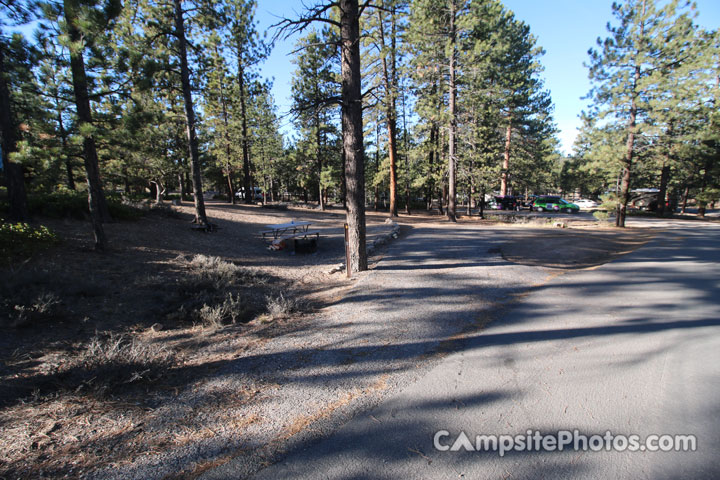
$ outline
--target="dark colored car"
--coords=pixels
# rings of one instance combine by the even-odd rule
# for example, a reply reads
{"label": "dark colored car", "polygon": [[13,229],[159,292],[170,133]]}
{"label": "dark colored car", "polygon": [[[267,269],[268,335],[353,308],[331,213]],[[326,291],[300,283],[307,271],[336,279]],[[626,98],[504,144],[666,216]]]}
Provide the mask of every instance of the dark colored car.
{"label": "dark colored car", "polygon": [[630,202],[631,207],[637,208],[640,210],[657,211],[658,207],[657,193],[651,193],[649,194],[641,195],[634,198]]}
{"label": "dark colored car", "polygon": [[519,203],[517,198],[513,196],[494,196],[495,203],[496,207],[495,208],[499,210],[517,210]]}
{"label": "dark colored car", "polygon": [[540,196],[534,201],[532,210],[540,212],[547,211],[554,212],[575,213],[579,213],[579,206],[565,200],[558,196]]}

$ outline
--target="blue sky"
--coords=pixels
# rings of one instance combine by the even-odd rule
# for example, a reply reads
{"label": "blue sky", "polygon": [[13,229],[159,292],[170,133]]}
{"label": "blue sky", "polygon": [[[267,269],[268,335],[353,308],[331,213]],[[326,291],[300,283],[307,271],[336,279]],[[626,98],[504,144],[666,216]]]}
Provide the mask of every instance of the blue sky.
{"label": "blue sky", "polygon": [[[579,115],[588,102],[581,99],[590,89],[586,70],[582,63],[588,59],[587,50],[595,46],[597,37],[606,37],[606,23],[612,20],[611,0],[504,0],[505,6],[516,14],[517,18],[530,25],[531,31],[537,38],[539,44],[547,51],[541,61],[545,68],[544,74],[545,86],[550,90],[555,106],[555,119],[558,126],[562,149],[566,153],[570,153],[580,122]],[[274,77],[274,95],[281,113],[286,113],[290,105],[290,80],[294,67],[288,54],[293,50],[294,40],[277,43],[271,56],[261,67],[263,77]],[[261,31],[277,21],[276,16],[294,17],[294,11],[301,9],[301,2],[296,0],[258,0],[257,16]],[[708,29],[720,29],[720,0],[696,0],[698,15],[695,22]],[[284,131],[289,132],[292,128],[286,121]]]}

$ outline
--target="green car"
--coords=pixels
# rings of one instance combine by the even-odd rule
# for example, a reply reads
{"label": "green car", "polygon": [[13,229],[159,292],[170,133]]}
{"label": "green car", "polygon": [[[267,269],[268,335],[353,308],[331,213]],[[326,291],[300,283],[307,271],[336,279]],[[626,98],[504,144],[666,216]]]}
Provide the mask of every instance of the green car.
{"label": "green car", "polygon": [[539,196],[533,203],[532,210],[539,212],[549,211],[551,212],[578,213],[580,209],[578,205],[567,201],[557,196]]}

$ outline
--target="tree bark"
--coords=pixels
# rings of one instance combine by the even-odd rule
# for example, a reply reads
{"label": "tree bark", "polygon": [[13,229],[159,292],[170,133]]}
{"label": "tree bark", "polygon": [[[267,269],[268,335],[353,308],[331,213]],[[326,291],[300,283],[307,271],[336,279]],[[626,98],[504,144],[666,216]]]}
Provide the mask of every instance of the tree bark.
{"label": "tree bark", "polygon": [[[704,193],[711,179],[711,175],[713,163],[712,157],[709,157],[706,161],[704,167],[704,171],[701,182],[700,193]],[[697,200],[697,217],[704,218],[706,213],[707,203],[705,199]]]}
{"label": "tree bark", "polygon": [[344,175],[346,163],[346,158],[344,148],[341,153],[341,158],[342,166],[341,164],[343,174],[341,176],[341,193],[343,209],[346,210],[347,208],[347,191],[346,176]]}
{"label": "tree bark", "polygon": [[17,150],[17,127],[13,114],[10,93],[10,89],[6,75],[8,70],[5,64],[5,55],[3,45],[0,41],[0,136],[2,140],[2,158],[8,192],[9,208],[9,216],[11,221],[26,221],[29,217],[27,202],[27,197],[24,180],[24,168],[10,159],[10,155]]}
{"label": "tree bark", "polygon": [[203,193],[198,142],[195,125],[195,115],[193,103],[187,54],[187,46],[181,0],[174,0],[175,14],[175,33],[178,43],[182,89],[186,118],[186,133],[188,140],[188,149],[191,162],[193,193],[195,208],[195,223],[207,226],[208,222],[206,214]]}
{"label": "tree bark", "polygon": [[428,168],[427,191],[427,210],[431,212],[432,208],[433,196],[435,188],[433,177],[434,160],[437,144],[437,126],[433,123],[430,128],[429,144],[430,146],[428,156]]}
{"label": "tree bark", "polygon": [[[80,14],[78,1],[74,0],[64,0],[64,13],[70,40],[72,44],[70,51],[70,60],[73,86],[78,120],[80,125],[92,126],[92,114],[90,106],[87,80],[83,55],[83,39],[76,22]],[[102,250],[106,248],[107,242],[102,223],[111,219],[104,195],[100,178],[98,160],[94,137],[86,134],[83,138],[83,154],[88,186],[88,201],[91,220],[95,238],[95,249]]]}
{"label": "tree bark", "polygon": [[[397,196],[397,126],[396,101],[396,83],[397,79],[396,70],[396,53],[394,47],[395,38],[391,38],[392,44],[390,54],[390,66],[388,66],[388,60],[387,55],[382,54],[383,77],[385,89],[385,112],[387,120],[388,138],[388,153],[390,165],[389,178],[389,195],[390,199],[389,212],[390,217],[398,217]],[[377,9],[379,26],[381,53],[385,50],[385,39],[383,9]]]}
{"label": "tree bark", "polygon": [[242,139],[241,143],[243,159],[243,187],[245,192],[244,201],[247,205],[254,202],[254,192],[252,186],[252,182],[250,160],[250,150],[249,146],[247,113],[245,83],[243,57],[243,46],[238,39],[237,51],[238,63],[238,74],[237,72],[240,101],[242,132]]}
{"label": "tree bark", "polygon": [[[318,200],[318,204],[321,210],[325,211],[325,204],[323,196],[322,173],[323,166],[322,155],[322,135],[320,123],[320,115],[319,108],[316,107],[315,112],[316,134],[316,147],[317,155],[316,160],[318,172],[318,192],[319,196]],[[320,94],[316,91],[316,99]]]}
{"label": "tree bark", "polygon": [[[224,135],[225,146],[226,154],[225,169],[228,192],[228,203],[233,204],[235,203],[235,194],[232,179],[231,156],[231,147],[229,133],[226,99],[224,95],[224,84],[222,80],[220,82],[220,101],[222,110],[223,122],[225,130]],[[215,49],[217,56],[217,45]]]}
{"label": "tree bark", "polygon": [[661,217],[664,216],[666,207],[667,187],[670,175],[669,156],[668,156],[665,163],[663,163],[661,170],[660,184],[659,191],[657,197],[657,209],[656,211],[657,215]]}
{"label": "tree bark", "polygon": [[365,181],[362,122],[361,72],[359,16],[358,0],[340,0],[341,29],[341,54],[342,122],[343,145],[346,161],[345,172],[347,184],[347,218],[349,238],[350,260],[348,267],[354,272],[367,271],[365,200]]}
{"label": "tree bark", "polygon": [[[625,228],[625,220],[630,192],[631,173],[634,151],[634,142],[636,126],[638,86],[641,75],[641,67],[638,62],[640,53],[639,49],[634,60],[635,64],[632,88],[632,97],[630,109],[630,115],[627,128],[628,135],[627,139],[626,152],[622,173],[620,189],[620,195],[616,220],[616,227]],[[644,20],[641,26],[639,35],[641,43],[645,41],[644,26]],[[642,15],[644,18],[645,12],[645,0],[643,0],[642,7]]]}
{"label": "tree bark", "polygon": [[500,195],[504,196],[508,195],[509,172],[510,156],[510,152],[512,133],[512,118],[510,115],[508,118],[508,124],[506,128],[505,143],[504,149],[503,166],[501,174],[501,186]]}
{"label": "tree bark", "polygon": [[380,126],[379,121],[376,124],[376,130],[375,141],[376,145],[375,154],[375,175],[373,201],[373,205],[374,211],[378,211],[379,207],[379,185],[377,182],[377,178],[379,171],[379,161],[380,157],[379,146],[379,134]]}
{"label": "tree bark", "polygon": [[640,65],[635,67],[633,91],[634,96],[631,102],[630,115],[627,129],[628,133],[626,149],[621,179],[618,209],[616,217],[616,227],[625,228],[625,220],[630,191],[631,171],[633,159],[637,109],[635,95],[637,83],[640,78]]}
{"label": "tree bark", "polygon": [[484,219],[484,215],[485,197],[485,189],[483,186],[481,189],[481,196],[479,205],[479,217],[480,219]]}
{"label": "tree bark", "polygon": [[56,118],[58,125],[58,134],[60,138],[62,151],[65,156],[64,167],[65,165],[67,185],[70,190],[76,190],[76,186],[74,176],[72,169],[72,164],[68,153],[67,142],[67,133],[64,127],[64,124],[62,116],[63,112],[59,100],[56,100]]}
{"label": "tree bark", "polygon": [[448,135],[448,194],[447,219],[456,223],[456,158],[455,154],[457,121],[456,100],[457,93],[456,88],[456,34],[456,0],[449,0],[450,20],[450,30],[449,35],[450,45],[448,87],[450,121]]}
{"label": "tree bark", "polygon": [[150,182],[152,183],[150,184],[154,186],[155,191],[156,203],[158,204],[162,204],[164,200],[165,188],[161,180],[154,180]]}
{"label": "tree bark", "polygon": [[181,171],[178,171],[177,176],[178,184],[180,195],[180,200],[181,202],[185,200],[186,193],[185,190],[183,180],[183,176]]}

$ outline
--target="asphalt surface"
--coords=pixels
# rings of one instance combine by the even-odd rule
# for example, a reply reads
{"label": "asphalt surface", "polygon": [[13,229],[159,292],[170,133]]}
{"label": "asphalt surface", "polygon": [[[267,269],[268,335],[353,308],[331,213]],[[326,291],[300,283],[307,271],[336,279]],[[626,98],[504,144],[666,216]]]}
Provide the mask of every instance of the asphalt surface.
{"label": "asphalt surface", "polygon": [[[301,478],[361,479],[408,478],[720,478],[720,394],[720,226],[714,224],[641,221],[645,225],[666,230],[653,241],[623,258],[593,269],[571,272],[557,277],[523,297],[511,311],[485,329],[457,343],[453,352],[415,381],[318,442],[300,445],[283,460],[257,473],[256,479]],[[694,434],[698,450],[692,452],[604,451],[512,451],[501,457],[496,452],[440,451],[433,446],[434,435],[441,430],[449,432],[440,443],[451,446],[462,430],[474,445],[476,435],[526,435],[528,430],[546,434],[577,430],[581,435],[638,434],[641,444],[650,434]],[[431,260],[433,264],[454,262],[450,257]],[[443,294],[452,295],[450,284]]]}

